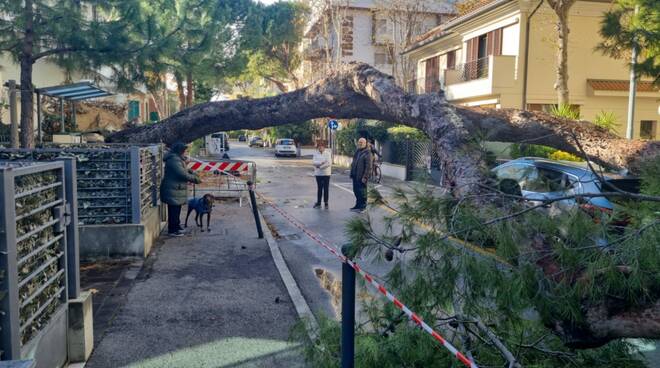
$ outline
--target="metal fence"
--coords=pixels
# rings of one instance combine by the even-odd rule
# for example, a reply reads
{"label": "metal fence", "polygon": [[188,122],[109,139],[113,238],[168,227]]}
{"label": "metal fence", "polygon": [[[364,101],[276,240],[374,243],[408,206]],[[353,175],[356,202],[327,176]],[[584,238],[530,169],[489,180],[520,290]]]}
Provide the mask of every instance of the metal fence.
{"label": "metal fence", "polygon": [[77,182],[79,225],[140,223],[143,215],[151,208],[159,205],[159,184],[162,177],[163,167],[162,163],[163,149],[162,145],[139,146],[96,144],[94,145],[71,145],[51,146],[35,149],[0,149],[0,160],[20,160],[51,161],[66,157],[74,157],[77,161]]}
{"label": "metal fence", "polygon": [[[79,290],[75,194],[71,189],[75,186],[75,162],[70,160],[55,162],[42,163],[28,162],[0,162],[0,210],[1,214],[0,249],[0,280],[2,287],[0,294],[1,360],[20,359],[26,351],[37,351],[35,347],[47,334],[51,324],[58,320],[59,329],[66,333],[66,307],[67,297],[77,297]],[[59,341],[59,350],[49,346],[47,354],[55,354],[66,359],[66,341]]]}
{"label": "metal fence", "polygon": [[429,140],[403,140],[401,141],[387,141],[383,146],[383,161],[389,163],[406,166],[406,180],[417,180],[428,177],[431,166],[432,150],[433,146]]}

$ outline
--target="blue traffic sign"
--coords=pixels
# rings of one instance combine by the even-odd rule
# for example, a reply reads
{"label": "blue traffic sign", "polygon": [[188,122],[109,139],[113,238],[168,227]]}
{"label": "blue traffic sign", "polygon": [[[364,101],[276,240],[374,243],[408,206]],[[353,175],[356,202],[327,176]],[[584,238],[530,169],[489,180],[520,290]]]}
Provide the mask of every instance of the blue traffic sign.
{"label": "blue traffic sign", "polygon": [[337,130],[339,125],[337,121],[335,120],[330,120],[328,123],[328,127],[332,130]]}

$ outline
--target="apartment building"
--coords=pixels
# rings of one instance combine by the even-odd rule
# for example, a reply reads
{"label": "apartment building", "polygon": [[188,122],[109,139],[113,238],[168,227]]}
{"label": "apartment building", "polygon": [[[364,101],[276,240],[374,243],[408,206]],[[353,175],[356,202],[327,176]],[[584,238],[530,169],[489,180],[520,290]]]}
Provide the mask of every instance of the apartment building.
{"label": "apartment building", "polygon": [[[557,100],[554,88],[556,59],[556,16],[544,0],[497,0],[438,26],[420,37],[419,41],[404,52],[417,65],[415,78],[409,81],[409,88],[421,93],[443,90],[448,100],[461,105],[503,108],[524,108],[530,110],[546,110],[555,105]],[[570,100],[579,110],[583,119],[592,120],[601,112],[614,113],[618,120],[617,133],[625,137],[628,96],[629,69],[626,61],[613,59],[594,49],[601,40],[598,32],[603,13],[611,7],[610,1],[580,0],[571,9],[569,19],[568,63]],[[646,139],[659,139],[658,124],[660,117],[660,91],[649,81],[643,80],[638,83],[634,127],[634,137]]]}
{"label": "apartment building", "polygon": [[[384,0],[328,0],[324,7],[319,7],[312,15],[307,27],[301,47],[304,59],[299,72],[302,80],[307,83],[325,76],[328,64],[337,64],[355,61],[367,63],[388,74],[393,74],[394,58],[401,58],[400,52],[393,52],[397,45],[401,44],[401,26],[406,27],[417,35],[421,34],[449,19],[453,12],[451,5],[442,2],[420,0],[416,8],[419,13],[414,16],[416,24],[412,25],[397,21],[393,4],[404,3],[409,0],[400,1]],[[415,2],[410,2],[406,9],[410,10]]]}

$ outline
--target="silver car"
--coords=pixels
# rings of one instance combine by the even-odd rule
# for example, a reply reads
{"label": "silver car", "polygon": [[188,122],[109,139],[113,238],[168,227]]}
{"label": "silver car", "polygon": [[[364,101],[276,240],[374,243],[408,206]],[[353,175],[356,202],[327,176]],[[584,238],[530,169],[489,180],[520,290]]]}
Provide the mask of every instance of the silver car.
{"label": "silver car", "polygon": [[[580,194],[596,194],[606,192],[613,192],[618,189],[635,193],[639,191],[639,179],[629,178],[608,174],[603,175],[606,182],[602,183],[588,167],[583,167],[576,164],[550,160],[541,158],[526,157],[513,160],[497,166],[492,170],[497,177],[500,187],[504,181],[515,182],[519,185],[517,189],[524,198],[541,201]],[[572,207],[577,205],[590,212],[597,210],[603,212],[611,212],[614,208],[614,197],[610,198],[598,196],[580,199],[573,198],[562,200],[557,202],[560,207]]]}

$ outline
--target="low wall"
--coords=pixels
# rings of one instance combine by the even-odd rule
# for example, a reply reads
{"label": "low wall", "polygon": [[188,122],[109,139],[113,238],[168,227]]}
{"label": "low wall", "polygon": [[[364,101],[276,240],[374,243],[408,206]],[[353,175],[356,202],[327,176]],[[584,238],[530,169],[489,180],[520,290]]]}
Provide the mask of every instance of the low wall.
{"label": "low wall", "polygon": [[333,164],[339,167],[343,167],[346,168],[350,167],[352,161],[352,157],[337,154],[333,156]]}
{"label": "low wall", "polygon": [[[405,180],[406,176],[406,171],[405,166],[399,165],[383,162],[381,165],[381,171],[383,176],[384,176],[401,180]],[[333,164],[338,167],[345,168],[350,167],[352,161],[352,157],[347,156],[343,155],[333,155]]]}
{"label": "low wall", "polygon": [[381,172],[383,176],[385,176],[401,180],[406,180],[406,170],[405,166],[387,163],[383,162],[381,165]]}
{"label": "low wall", "polygon": [[79,226],[80,250],[80,259],[92,259],[107,258],[129,256],[146,257],[149,253],[155,241],[158,237],[163,227],[161,220],[160,207],[152,207],[143,215],[141,224],[90,225]]}
{"label": "low wall", "polygon": [[68,308],[64,307],[54,314],[46,327],[40,333],[37,337],[32,339],[27,345],[22,348],[21,353],[23,359],[34,359],[35,363],[35,368],[45,368],[62,367],[66,364],[68,355],[67,340],[68,319],[67,314]]}

